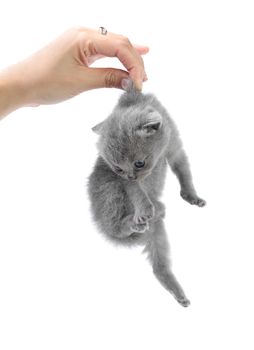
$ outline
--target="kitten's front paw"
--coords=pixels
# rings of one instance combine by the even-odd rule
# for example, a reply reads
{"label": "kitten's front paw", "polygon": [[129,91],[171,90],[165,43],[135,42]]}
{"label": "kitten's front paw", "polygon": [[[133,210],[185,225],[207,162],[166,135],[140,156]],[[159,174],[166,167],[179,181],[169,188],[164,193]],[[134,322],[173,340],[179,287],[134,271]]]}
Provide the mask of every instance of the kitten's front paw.
{"label": "kitten's front paw", "polygon": [[134,232],[140,233],[144,233],[145,231],[149,229],[149,225],[148,222],[144,222],[146,223],[139,223],[141,224],[133,223],[132,227],[131,225],[131,230]]}
{"label": "kitten's front paw", "polygon": [[181,192],[181,197],[188,202],[193,205],[196,205],[200,207],[204,207],[206,205],[206,201],[200,198],[197,195],[193,194],[195,195],[187,193],[186,193],[182,191]]}
{"label": "kitten's front paw", "polygon": [[134,222],[137,224],[143,224],[150,220],[154,217],[155,209],[152,203],[147,206],[148,207],[143,208],[139,211],[136,212],[134,216]]}

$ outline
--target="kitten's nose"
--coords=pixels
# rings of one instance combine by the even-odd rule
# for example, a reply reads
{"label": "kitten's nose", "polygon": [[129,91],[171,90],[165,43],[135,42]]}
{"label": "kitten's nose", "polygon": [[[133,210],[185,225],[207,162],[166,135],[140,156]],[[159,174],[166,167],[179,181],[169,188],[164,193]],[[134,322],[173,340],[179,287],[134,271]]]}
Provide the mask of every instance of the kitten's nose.
{"label": "kitten's nose", "polygon": [[128,174],[128,179],[131,180],[136,180],[137,179],[137,175],[133,174]]}

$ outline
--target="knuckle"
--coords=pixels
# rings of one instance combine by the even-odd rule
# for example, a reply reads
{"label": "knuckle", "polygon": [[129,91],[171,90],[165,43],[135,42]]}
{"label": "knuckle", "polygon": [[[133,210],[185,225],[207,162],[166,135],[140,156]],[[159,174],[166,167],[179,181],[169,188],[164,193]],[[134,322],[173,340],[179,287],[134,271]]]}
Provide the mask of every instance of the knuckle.
{"label": "knuckle", "polygon": [[110,71],[106,73],[105,78],[105,86],[110,88],[111,87],[115,87],[117,83],[117,78],[115,73],[111,71]]}
{"label": "knuckle", "polygon": [[77,33],[81,33],[87,30],[86,29],[86,28],[81,26],[77,26],[73,28]]}
{"label": "knuckle", "polygon": [[68,32],[76,35],[80,33],[84,30],[84,28],[80,26],[76,26],[69,28]]}
{"label": "knuckle", "polygon": [[120,44],[123,46],[127,47],[131,47],[132,45],[130,41],[127,37],[123,36],[120,36]]}
{"label": "knuckle", "polygon": [[96,55],[97,53],[96,49],[95,48],[94,44],[92,40],[87,40],[86,46],[88,50],[89,56]]}
{"label": "knuckle", "polygon": [[84,27],[73,27],[68,30],[68,32],[70,37],[72,37],[75,42],[75,43],[86,38],[86,31]]}

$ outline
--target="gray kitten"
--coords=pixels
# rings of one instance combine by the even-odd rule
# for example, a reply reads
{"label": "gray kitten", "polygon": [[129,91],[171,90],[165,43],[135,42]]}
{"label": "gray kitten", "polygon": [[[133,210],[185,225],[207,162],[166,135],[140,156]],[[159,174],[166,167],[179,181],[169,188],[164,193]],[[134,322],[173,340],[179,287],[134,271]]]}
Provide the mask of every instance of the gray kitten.
{"label": "gray kitten", "polygon": [[109,117],[92,129],[100,135],[98,143],[99,155],[93,171],[89,178],[88,188],[93,216],[99,228],[111,241],[128,245],[140,244],[144,246],[152,265],[154,274],[161,283],[176,299],[183,306],[187,307],[190,303],[171,270],[169,256],[169,246],[163,220],[165,213],[165,207],[159,200],[163,190],[168,163],[179,180],[183,199],[202,208],[206,202],[197,196],[193,183],[187,157],[183,149],[176,126],[164,108],[153,94],[145,95],[131,88],[120,97],[118,104]]}

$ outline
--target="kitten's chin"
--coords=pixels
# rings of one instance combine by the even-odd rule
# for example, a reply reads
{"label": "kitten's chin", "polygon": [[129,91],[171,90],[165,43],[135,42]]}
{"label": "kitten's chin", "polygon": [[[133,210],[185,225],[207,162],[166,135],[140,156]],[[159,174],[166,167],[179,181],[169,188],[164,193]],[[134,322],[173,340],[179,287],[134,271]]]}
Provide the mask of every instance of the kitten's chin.
{"label": "kitten's chin", "polygon": [[143,172],[141,175],[140,173],[137,179],[137,181],[142,180],[143,180],[151,174],[151,171],[146,171],[148,172]]}

